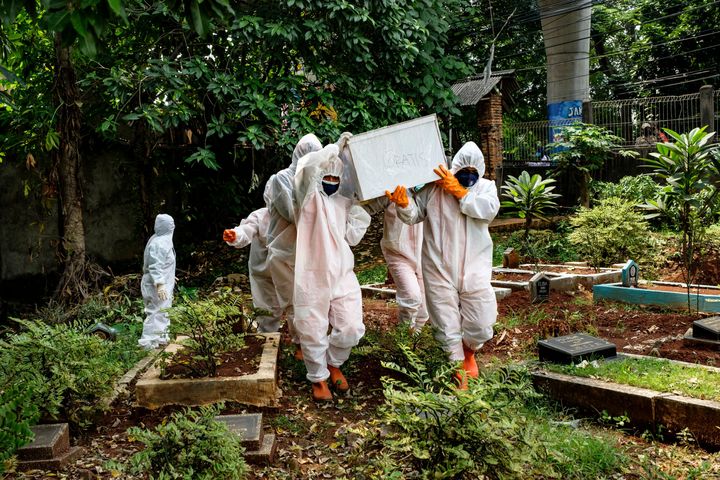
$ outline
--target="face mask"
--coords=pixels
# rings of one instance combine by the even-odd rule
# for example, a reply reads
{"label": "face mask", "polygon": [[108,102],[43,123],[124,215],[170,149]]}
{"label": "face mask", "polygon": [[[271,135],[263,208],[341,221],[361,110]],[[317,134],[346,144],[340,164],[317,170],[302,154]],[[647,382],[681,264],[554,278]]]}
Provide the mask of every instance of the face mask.
{"label": "face mask", "polygon": [[337,192],[337,191],[339,187],[339,182],[332,182],[324,180],[322,182],[323,191],[327,194],[326,195],[330,196]]}
{"label": "face mask", "polygon": [[455,176],[461,185],[466,188],[470,188],[477,182],[479,178],[479,174],[474,171],[465,169],[457,172]]}

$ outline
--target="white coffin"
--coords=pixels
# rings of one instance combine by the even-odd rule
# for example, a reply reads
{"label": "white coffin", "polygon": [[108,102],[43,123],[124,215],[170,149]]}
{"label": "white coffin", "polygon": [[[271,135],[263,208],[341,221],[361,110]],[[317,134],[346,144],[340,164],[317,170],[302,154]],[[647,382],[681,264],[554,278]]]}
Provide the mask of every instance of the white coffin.
{"label": "white coffin", "polygon": [[386,190],[392,191],[398,185],[411,187],[435,181],[439,178],[433,171],[437,166],[446,162],[436,115],[427,116],[356,135],[350,138],[348,145],[351,156],[350,162],[354,166],[356,181],[356,192],[360,201],[368,200],[384,195]]}

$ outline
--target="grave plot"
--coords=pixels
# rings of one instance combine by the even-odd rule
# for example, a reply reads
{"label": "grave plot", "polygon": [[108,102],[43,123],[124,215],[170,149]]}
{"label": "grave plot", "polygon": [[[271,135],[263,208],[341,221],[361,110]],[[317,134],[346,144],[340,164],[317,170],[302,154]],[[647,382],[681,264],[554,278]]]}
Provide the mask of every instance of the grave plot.
{"label": "grave plot", "polygon": [[690,433],[700,446],[712,449],[720,448],[720,369],[712,367],[665,359],[624,354],[607,359],[603,358],[616,349],[613,344],[601,339],[576,334],[540,341],[538,345],[540,360],[555,363],[544,363],[533,374],[533,380],[537,389],[566,405],[595,414],[602,412],[612,417],[627,417],[635,427],[656,429],[662,426],[671,436],[683,431]]}
{"label": "grave plot", "polygon": [[720,286],[690,285],[690,294],[685,283],[665,282],[648,282],[639,280],[640,274],[639,267],[633,260],[629,260],[624,266],[621,272],[622,283],[603,285],[597,285],[593,287],[593,300],[614,300],[632,304],[651,305],[672,308],[686,308],[690,306],[700,312],[720,312]]}
{"label": "grave plot", "polygon": [[600,284],[613,283],[621,281],[621,269],[616,267],[595,269],[591,267],[585,262],[567,262],[562,264],[540,264],[536,265],[530,264],[520,264],[519,269],[533,270],[536,266],[537,270],[546,273],[557,273],[569,276],[575,277],[576,285],[581,285],[588,290],[594,285]]}
{"label": "grave plot", "polygon": [[[529,269],[519,269],[493,268],[491,283],[493,287],[502,288],[508,288],[514,291],[530,289],[530,279],[537,273]],[[574,277],[561,273],[547,272],[545,273],[550,280],[550,289],[556,291],[576,290],[576,283]]]}
{"label": "grave plot", "polygon": [[[396,289],[394,285],[384,283],[380,284],[370,284],[361,286],[361,290],[363,297],[390,300],[395,299],[396,293]],[[498,301],[503,299],[510,295],[513,289],[493,286],[496,297]]]}
{"label": "grave plot", "polygon": [[[198,406],[223,401],[233,401],[244,404],[259,406],[275,405],[281,392],[277,384],[277,364],[280,333],[258,334],[264,341],[257,371],[252,373],[200,378],[162,378],[162,368],[156,362],[138,381],[136,387],[137,405],[150,409],[154,409],[168,405],[179,405]],[[174,354],[181,351],[181,345],[171,343],[166,350]]]}

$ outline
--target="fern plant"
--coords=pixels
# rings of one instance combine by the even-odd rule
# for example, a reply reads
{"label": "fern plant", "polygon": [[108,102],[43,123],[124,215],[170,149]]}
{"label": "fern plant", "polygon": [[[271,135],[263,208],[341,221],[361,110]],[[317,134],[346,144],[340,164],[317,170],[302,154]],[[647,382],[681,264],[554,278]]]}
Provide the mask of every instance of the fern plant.
{"label": "fern plant", "polygon": [[[185,411],[173,413],[169,421],[159,425],[153,430],[145,430],[135,426],[127,430],[129,438],[143,443],[146,448],[129,459],[129,470],[136,474],[149,474],[151,479],[182,480],[240,480],[246,477],[247,467],[243,457],[244,450],[239,436],[230,432],[226,424],[216,421],[215,417],[223,410],[223,403],[218,405],[201,407],[197,410],[186,409]],[[117,464],[113,466],[119,473],[128,467]]]}
{"label": "fern plant", "polygon": [[387,362],[383,366],[404,375],[405,381],[384,377],[383,381],[386,403],[381,410],[383,420],[393,428],[383,443],[396,456],[411,459],[416,469],[427,479],[480,478],[521,478],[528,473],[527,468],[546,455],[545,447],[537,429],[526,415],[514,415],[526,401],[539,396],[533,389],[526,369],[511,367],[503,367],[470,380],[468,391],[457,390],[450,381],[454,365],[448,364],[434,370],[425,365],[418,355],[407,346],[402,346],[407,367]]}

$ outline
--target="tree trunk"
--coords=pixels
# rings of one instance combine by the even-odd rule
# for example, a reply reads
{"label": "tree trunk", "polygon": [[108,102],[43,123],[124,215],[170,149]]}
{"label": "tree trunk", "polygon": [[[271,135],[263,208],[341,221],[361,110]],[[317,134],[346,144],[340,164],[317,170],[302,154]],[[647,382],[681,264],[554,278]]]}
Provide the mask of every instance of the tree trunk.
{"label": "tree trunk", "polygon": [[592,177],[588,172],[580,171],[578,179],[579,181],[580,205],[586,208],[590,208],[590,202],[589,185],[591,181]]}
{"label": "tree trunk", "polygon": [[62,221],[61,240],[61,258],[64,264],[63,274],[55,291],[55,298],[62,301],[85,297],[87,293],[87,282],[85,277],[87,266],[85,236],[83,220],[82,199],[80,176],[82,162],[80,150],[81,137],[80,133],[81,119],[80,103],[75,73],[70,56],[70,47],[63,46],[60,34],[56,33],[54,38],[55,64],[53,95],[57,111],[57,131],[60,137],[60,145],[55,157],[60,197],[60,213]]}

